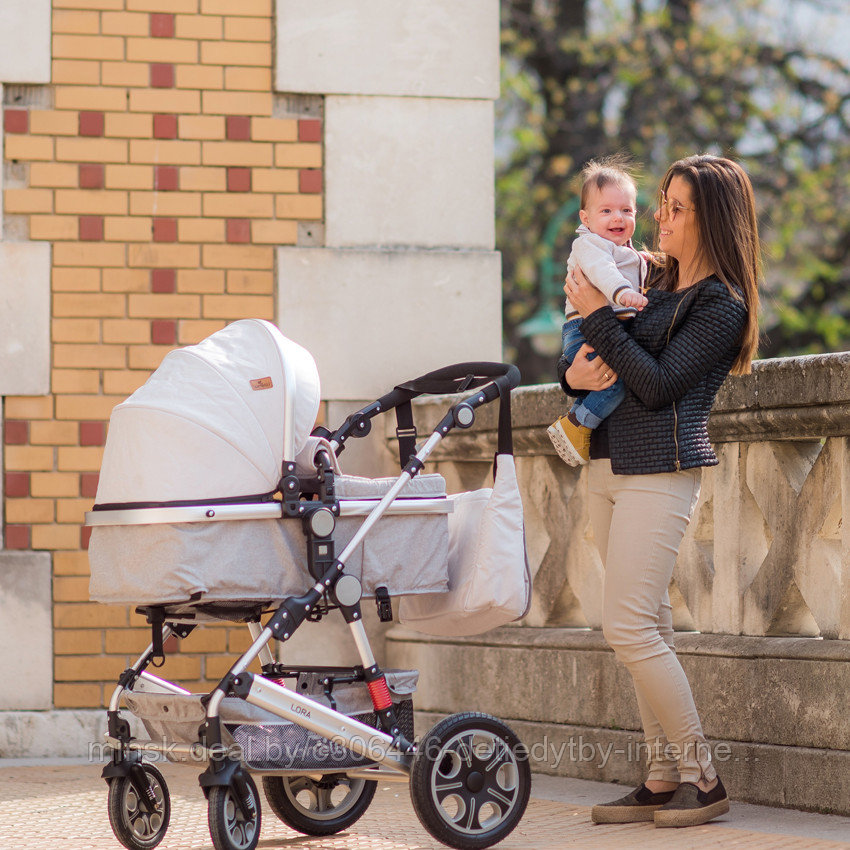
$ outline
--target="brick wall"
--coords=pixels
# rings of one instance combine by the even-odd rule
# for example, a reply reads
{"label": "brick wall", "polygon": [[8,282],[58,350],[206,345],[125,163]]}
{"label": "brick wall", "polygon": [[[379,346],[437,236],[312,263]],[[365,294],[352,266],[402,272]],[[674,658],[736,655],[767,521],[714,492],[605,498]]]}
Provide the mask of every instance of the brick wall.
{"label": "brick wall", "polygon": [[[319,112],[298,110],[272,91],[272,0],[52,0],[53,84],[31,99],[17,86],[6,90],[4,110],[7,237],[52,242],[52,394],[45,397],[7,397],[4,404],[5,548],[48,550],[53,554],[55,706],[88,707],[103,705],[118,674],[148,643],[144,622],[131,609],[88,603],[87,533],[80,523],[93,502],[110,409],[143,383],[170,348],[199,341],[228,322],[243,317],[275,318],[274,245],[297,244],[299,225],[322,219],[322,133]],[[247,630],[220,627],[191,636],[168,670],[189,688],[222,676],[229,659],[205,653],[237,652],[247,644]]]}

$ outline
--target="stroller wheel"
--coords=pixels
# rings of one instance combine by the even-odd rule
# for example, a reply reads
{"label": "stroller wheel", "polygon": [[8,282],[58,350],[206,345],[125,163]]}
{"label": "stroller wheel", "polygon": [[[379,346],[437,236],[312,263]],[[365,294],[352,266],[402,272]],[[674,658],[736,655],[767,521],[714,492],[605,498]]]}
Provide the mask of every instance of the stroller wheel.
{"label": "stroller wheel", "polygon": [[263,778],[263,788],[270,807],[278,818],[293,829],[308,835],[331,835],[346,829],[358,820],[369,806],[375,794],[377,782],[350,778],[343,774],[330,774],[317,781],[307,776],[267,776]]}
{"label": "stroller wheel", "polygon": [[261,813],[258,790],[249,774],[242,772],[241,776],[246,786],[248,801],[253,810],[253,816],[247,816],[239,804],[234,791],[230,786],[215,786],[210,788],[208,799],[208,821],[212,842],[216,850],[254,850],[259,840],[261,821]]}
{"label": "stroller wheel", "polygon": [[148,850],[157,846],[165,836],[170,821],[170,797],[164,778],[158,769],[148,763],[140,766],[153,798],[153,811],[149,810],[140,799],[140,790],[132,781],[129,776],[115,777],[109,781],[108,799],[108,812],[110,824],[115,835],[122,845],[130,850]]}
{"label": "stroller wheel", "polygon": [[482,713],[465,713],[449,716],[435,726],[419,743],[412,767],[410,787],[413,806],[420,821],[432,836],[443,843],[460,850],[488,847],[504,839],[516,826],[525,812],[531,788],[531,777],[527,751],[513,731],[500,720]]}

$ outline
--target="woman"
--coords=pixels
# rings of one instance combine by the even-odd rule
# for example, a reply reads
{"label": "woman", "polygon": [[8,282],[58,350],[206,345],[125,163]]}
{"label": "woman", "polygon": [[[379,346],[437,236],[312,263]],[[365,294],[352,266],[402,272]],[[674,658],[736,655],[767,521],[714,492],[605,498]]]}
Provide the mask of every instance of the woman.
{"label": "woman", "polygon": [[627,330],[579,270],[566,279],[565,292],[582,317],[587,344],[570,366],[558,364],[565,392],[605,389],[620,377],[628,390],[622,404],[592,435],[588,473],[591,522],[605,569],[602,633],[632,675],[649,752],[647,780],[620,800],[592,807],[592,819],[598,823],[653,821],[657,827],[699,825],[729,810],[728,797],[716,773],[685,674],[674,652],[671,607],[667,591],[679,546],[698,499],[701,467],[718,464],[706,431],[710,407],[727,373],[747,374],[756,349],[760,253],[752,185],[741,167],[728,159],[701,155],[674,162],[663,180],[658,211],[660,253],[651,276],[647,305]]}

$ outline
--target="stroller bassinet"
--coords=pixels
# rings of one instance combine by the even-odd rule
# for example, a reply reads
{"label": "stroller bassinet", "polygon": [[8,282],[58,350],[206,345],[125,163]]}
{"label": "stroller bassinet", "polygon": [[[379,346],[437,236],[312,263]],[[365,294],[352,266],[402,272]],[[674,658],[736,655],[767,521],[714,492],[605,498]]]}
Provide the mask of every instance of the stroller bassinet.
{"label": "stroller bassinet", "polygon": [[[509,834],[523,814],[531,785],[526,752],[512,731],[494,717],[473,713],[449,716],[414,746],[411,699],[416,671],[383,671],[375,661],[362,621],[361,597],[375,597],[381,619],[392,619],[391,597],[447,591],[448,520],[451,507],[441,475],[419,475],[433,448],[455,427],[470,427],[476,407],[507,396],[520,377],[515,368],[501,364],[457,364],[403,385],[350,416],[335,432],[313,427],[320,403],[319,379],[312,357],[266,321],[242,319],[194,346],[171,352],[145,385],[113,410],[94,509],[88,513],[92,600],[136,604],[152,626],[151,646],[121,676],[109,704],[107,741],[113,755],[103,774],[109,785],[109,814],[115,835],[130,850],[154,847],[165,835],[171,810],[163,774],[140,758],[143,752],[158,751],[173,759],[202,758],[209,764],[199,781],[208,799],[210,828],[215,850],[254,850],[260,834],[259,796],[250,774],[261,774],[267,800],[275,814],[295,829],[311,834],[332,834],[356,821],[371,801],[377,781],[410,781],[413,805],[423,825],[439,840],[458,848],[487,847]],[[145,670],[164,661],[167,637],[185,637],[210,618],[247,622],[253,642],[209,695],[194,694]],[[338,609],[349,626],[362,664],[354,667],[297,667],[278,660],[269,648],[273,639],[281,648],[305,619],[318,620]],[[371,479],[342,475],[337,459],[348,437],[367,435],[372,417],[392,409],[397,409],[402,473],[396,479]],[[409,401],[419,394],[476,391],[452,408],[417,452]],[[152,741],[137,742],[120,714],[121,699],[144,723]],[[256,658],[262,663],[262,675],[246,672]]]}

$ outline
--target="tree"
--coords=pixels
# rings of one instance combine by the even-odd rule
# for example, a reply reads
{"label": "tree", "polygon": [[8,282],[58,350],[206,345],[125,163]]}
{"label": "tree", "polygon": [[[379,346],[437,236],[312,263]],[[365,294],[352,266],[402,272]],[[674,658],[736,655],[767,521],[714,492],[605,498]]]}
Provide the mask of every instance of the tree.
{"label": "tree", "polygon": [[[551,280],[540,288],[539,268],[551,246],[561,275],[574,227],[567,225],[550,247],[541,240],[549,222],[577,192],[576,175],[588,159],[624,151],[643,164],[640,188],[651,194],[670,162],[697,151],[721,154],[740,159],[752,177],[759,200],[762,236],[767,250],[763,355],[833,349],[850,344],[850,185],[844,165],[850,161],[850,67],[839,60],[771,27],[771,9],[789,10],[787,0],[739,0],[731,5],[692,0],[607,0],[502,0],[503,90],[498,112],[497,241],[503,255],[506,344],[528,382],[553,380],[553,358],[536,353],[522,325],[549,301],[562,300]],[[792,0],[826,17],[840,7],[815,0]],[[723,16],[733,4],[737,21]]]}

